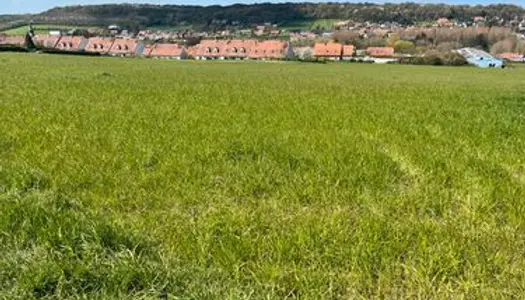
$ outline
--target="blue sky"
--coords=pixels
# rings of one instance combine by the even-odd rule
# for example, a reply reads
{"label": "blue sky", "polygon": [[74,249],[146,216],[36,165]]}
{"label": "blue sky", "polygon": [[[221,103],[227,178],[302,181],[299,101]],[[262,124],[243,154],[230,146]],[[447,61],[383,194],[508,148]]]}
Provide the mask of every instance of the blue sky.
{"label": "blue sky", "polygon": [[[0,0],[0,14],[23,13],[30,13],[41,12],[52,7],[82,4],[88,4],[121,3],[142,3],[165,4],[177,4],[200,5],[210,5],[214,4],[225,5],[236,3],[272,2],[297,2],[293,0],[278,1],[272,0],[255,1],[253,0],[137,0],[118,1],[106,0]],[[525,6],[525,0],[516,0],[512,1],[506,0],[438,0],[434,1],[424,0],[416,0],[412,2],[425,3],[431,3],[440,2],[454,4],[479,4],[502,3],[516,4],[521,6]],[[390,2],[404,2],[406,1],[392,0]],[[368,0],[368,2],[384,2],[380,1]],[[366,2],[363,0],[361,1],[349,1],[352,2]],[[304,2],[308,0],[300,0],[299,2]],[[337,2],[337,0],[332,0],[332,2]],[[319,1],[310,1],[314,3]],[[326,2],[325,0],[321,0],[321,2]]]}

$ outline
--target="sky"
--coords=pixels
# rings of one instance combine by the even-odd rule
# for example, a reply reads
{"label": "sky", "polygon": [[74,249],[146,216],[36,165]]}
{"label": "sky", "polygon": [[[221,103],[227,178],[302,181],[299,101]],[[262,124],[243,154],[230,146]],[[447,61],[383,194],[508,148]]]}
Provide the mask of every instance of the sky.
{"label": "sky", "polygon": [[[235,3],[277,2],[339,2],[336,0],[322,0],[318,1],[314,0],[301,0],[297,1],[291,0],[264,0],[260,1],[254,0],[129,0],[125,1],[107,0],[0,0],[0,14],[38,13],[54,7],[84,4],[84,5],[91,4],[124,3],[138,3],[192,5],[227,5]],[[437,0],[413,0],[409,2],[428,3],[468,4],[480,4],[503,3],[513,4],[525,6],[525,0]],[[384,2],[386,1],[345,0],[343,2]],[[385,2],[406,2],[408,1],[391,0]]]}

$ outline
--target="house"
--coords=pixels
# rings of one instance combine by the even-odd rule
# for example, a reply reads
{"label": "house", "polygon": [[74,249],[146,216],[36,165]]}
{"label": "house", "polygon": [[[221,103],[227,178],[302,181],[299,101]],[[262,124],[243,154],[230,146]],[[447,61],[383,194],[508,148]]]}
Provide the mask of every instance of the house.
{"label": "house", "polygon": [[114,41],[114,39],[110,38],[90,38],[87,45],[85,49],[86,52],[105,54],[107,54],[113,45]]}
{"label": "house", "polygon": [[0,45],[5,46],[9,46],[24,47],[25,45],[25,38],[22,36],[0,36]]}
{"label": "house", "polygon": [[248,58],[249,52],[257,43],[257,40],[230,40],[224,43],[224,54],[226,58],[233,59],[244,59]]}
{"label": "house", "polygon": [[56,51],[57,50],[64,51],[84,51],[84,50],[88,43],[88,40],[83,37],[62,36],[58,41],[55,46]]}
{"label": "house", "polygon": [[517,53],[502,53],[497,55],[496,54],[497,58],[513,62],[524,62],[525,60],[525,56],[521,54]]}
{"label": "house", "polygon": [[113,56],[129,56],[142,55],[145,47],[143,43],[134,39],[115,39],[108,53]]}
{"label": "house", "polygon": [[469,64],[482,68],[504,68],[505,66],[503,60],[495,58],[488,53],[484,51],[478,49],[472,48],[463,48],[456,51],[466,59]]}
{"label": "house", "polygon": [[314,56],[317,58],[322,58],[334,60],[340,60],[343,52],[343,45],[339,43],[329,42],[326,42],[322,43],[316,43],[314,46]]}
{"label": "house", "polygon": [[248,57],[251,59],[272,60],[276,59],[278,60],[285,59],[289,59],[293,58],[293,49],[291,45],[287,42],[282,41],[278,40],[268,40],[264,41],[256,42],[250,49]]}
{"label": "house", "polygon": [[343,46],[342,59],[344,60],[348,60],[354,57],[355,51],[355,47],[352,45],[345,45]]}
{"label": "house", "polygon": [[203,40],[198,46],[197,55],[194,57],[198,60],[221,59],[225,59],[226,55],[225,51],[226,45],[224,41],[212,40]]}
{"label": "house", "polygon": [[197,46],[195,46],[187,48],[187,53],[189,58],[195,58],[197,56],[198,52],[198,50],[199,50]]}
{"label": "house", "polygon": [[57,45],[60,39],[60,37],[47,35],[42,35],[44,36],[35,36],[33,39],[33,43],[34,43],[36,47],[41,48],[54,49]]}
{"label": "house", "polygon": [[180,46],[176,44],[156,44],[147,48],[151,48],[149,54],[145,56],[156,58],[177,59],[179,60],[188,58],[188,54],[185,48]]}
{"label": "house", "polygon": [[366,54],[373,57],[390,57],[394,56],[394,48],[390,47],[370,47],[366,49]]}

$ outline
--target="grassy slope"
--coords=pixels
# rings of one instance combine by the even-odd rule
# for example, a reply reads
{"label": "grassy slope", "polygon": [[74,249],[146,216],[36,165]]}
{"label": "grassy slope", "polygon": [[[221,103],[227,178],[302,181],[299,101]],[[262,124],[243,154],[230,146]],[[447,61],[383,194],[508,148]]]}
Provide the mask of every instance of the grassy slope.
{"label": "grassy slope", "polygon": [[305,299],[434,297],[505,298],[523,295],[525,270],[524,183],[524,69],[482,70],[471,68],[439,68],[406,66],[207,63],[8,54],[0,56],[0,64],[11,72],[0,74],[0,271],[0,298],[54,295],[59,298],[83,295],[106,298],[177,296],[183,299],[295,298]]}

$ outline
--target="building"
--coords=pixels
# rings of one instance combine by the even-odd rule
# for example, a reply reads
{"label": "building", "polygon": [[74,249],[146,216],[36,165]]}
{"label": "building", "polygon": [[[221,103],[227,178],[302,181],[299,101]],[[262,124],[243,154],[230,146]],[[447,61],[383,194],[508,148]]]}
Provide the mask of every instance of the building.
{"label": "building", "polygon": [[114,39],[110,38],[90,38],[87,45],[85,49],[86,52],[105,54],[107,54],[110,50],[113,45],[114,41]]}
{"label": "building", "polygon": [[57,50],[64,51],[84,51],[88,43],[88,40],[83,37],[62,36],[64,37],[60,37],[58,41],[55,46],[56,51]]}
{"label": "building", "polygon": [[326,42],[322,43],[316,43],[314,46],[314,56],[317,58],[321,58],[333,60],[340,60],[343,52],[343,45],[339,43],[329,42]]}
{"label": "building", "polygon": [[248,58],[249,53],[252,48],[257,44],[257,40],[230,40],[225,43],[224,49],[226,58],[231,59],[244,59]]}
{"label": "building", "polygon": [[[145,56],[155,58],[175,59],[179,60],[188,58],[188,54],[186,49],[176,44],[155,44],[146,48],[150,50]],[[147,52],[149,50],[144,50]]]}
{"label": "building", "polygon": [[525,56],[521,54],[517,53],[502,53],[495,56],[500,59],[505,60],[513,62],[525,62]]}
{"label": "building", "polygon": [[116,56],[136,56],[134,55],[140,56],[144,52],[145,46],[143,43],[134,39],[115,39],[112,46],[108,52],[109,55]]}
{"label": "building", "polygon": [[482,68],[504,68],[504,61],[496,58],[492,56],[488,53],[484,51],[478,49],[472,48],[463,48],[457,51],[457,52],[465,58],[469,64]]}
{"label": "building", "polygon": [[351,45],[345,45],[343,46],[342,59],[345,60],[349,60],[354,57],[355,51],[355,46]]}
{"label": "building", "polygon": [[390,47],[370,47],[366,49],[366,54],[373,57],[390,57],[394,56],[394,48]]}
{"label": "building", "polygon": [[278,40],[267,40],[265,41],[256,42],[250,49],[248,57],[251,59],[266,60],[281,60],[292,59],[294,55],[292,46],[287,42],[282,41]]}
{"label": "building", "polygon": [[293,57],[292,47],[286,42],[274,40],[261,41],[251,40],[203,40],[197,47],[195,58],[203,60],[216,59],[222,60],[227,59],[289,59]]}
{"label": "building", "polygon": [[33,38],[33,42],[36,47],[39,48],[54,49],[60,39],[60,37],[52,36],[48,35],[44,35],[42,36],[36,36]]}
{"label": "building", "polygon": [[0,46],[5,46],[24,47],[25,45],[25,38],[22,36],[0,36]]}
{"label": "building", "polygon": [[225,46],[226,48],[225,41],[212,40],[203,40],[197,47],[197,54],[194,59],[200,60],[221,59],[226,59]]}

